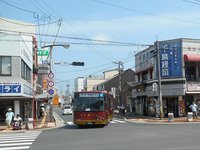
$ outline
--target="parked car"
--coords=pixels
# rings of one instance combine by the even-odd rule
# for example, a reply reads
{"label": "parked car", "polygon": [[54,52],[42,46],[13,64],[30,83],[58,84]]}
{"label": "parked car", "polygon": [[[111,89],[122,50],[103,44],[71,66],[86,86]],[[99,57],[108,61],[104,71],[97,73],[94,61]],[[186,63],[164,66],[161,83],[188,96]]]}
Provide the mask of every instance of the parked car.
{"label": "parked car", "polygon": [[72,114],[72,109],[71,105],[65,105],[63,109],[63,115],[70,114]]}

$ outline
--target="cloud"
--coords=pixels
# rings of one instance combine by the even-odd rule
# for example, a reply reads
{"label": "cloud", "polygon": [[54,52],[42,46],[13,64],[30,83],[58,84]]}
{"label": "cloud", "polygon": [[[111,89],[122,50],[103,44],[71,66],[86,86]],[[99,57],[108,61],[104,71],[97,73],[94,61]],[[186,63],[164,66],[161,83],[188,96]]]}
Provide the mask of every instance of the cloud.
{"label": "cloud", "polygon": [[95,36],[91,37],[91,39],[98,40],[106,41],[110,41],[111,39],[108,34],[102,33],[97,33]]}
{"label": "cloud", "polygon": [[160,14],[156,16],[147,15],[143,16],[132,16],[117,18],[110,19],[108,20],[97,20],[97,19],[86,21],[88,20],[73,22],[74,28],[78,29],[80,32],[86,35],[96,36],[100,33],[109,37],[115,38],[115,37],[119,38],[121,35],[125,36],[125,34],[130,35],[130,34],[146,32],[150,32],[153,30],[169,29],[169,30],[173,28],[180,28],[195,27],[200,26],[200,22],[196,21],[200,18],[200,13],[198,12],[193,12],[189,13],[177,13]]}

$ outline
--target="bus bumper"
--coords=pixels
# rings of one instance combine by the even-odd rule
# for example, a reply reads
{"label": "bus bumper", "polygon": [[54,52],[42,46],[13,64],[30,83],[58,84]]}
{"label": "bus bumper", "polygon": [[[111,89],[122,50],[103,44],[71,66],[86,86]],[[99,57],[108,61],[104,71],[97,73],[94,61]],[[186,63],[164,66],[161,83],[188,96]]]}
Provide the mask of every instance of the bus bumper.
{"label": "bus bumper", "polygon": [[75,123],[73,124],[80,125],[105,125],[109,122],[108,121],[102,120],[86,120],[82,121],[84,120],[78,121],[77,120],[73,122]]}

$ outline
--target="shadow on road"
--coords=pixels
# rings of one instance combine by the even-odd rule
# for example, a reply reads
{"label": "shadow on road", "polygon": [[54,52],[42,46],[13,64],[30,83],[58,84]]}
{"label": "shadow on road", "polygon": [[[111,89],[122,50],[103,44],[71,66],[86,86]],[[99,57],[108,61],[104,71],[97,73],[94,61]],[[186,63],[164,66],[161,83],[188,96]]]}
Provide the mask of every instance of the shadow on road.
{"label": "shadow on road", "polygon": [[74,125],[69,125],[67,124],[64,126],[57,129],[93,129],[104,128],[107,126],[99,125],[84,125],[80,126]]}

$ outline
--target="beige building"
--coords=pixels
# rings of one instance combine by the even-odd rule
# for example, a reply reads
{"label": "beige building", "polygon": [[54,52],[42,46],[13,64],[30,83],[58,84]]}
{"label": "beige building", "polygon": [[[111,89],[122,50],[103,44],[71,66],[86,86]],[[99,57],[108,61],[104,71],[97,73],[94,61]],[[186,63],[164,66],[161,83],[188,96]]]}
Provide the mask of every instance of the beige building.
{"label": "beige building", "polygon": [[102,76],[91,76],[86,78],[85,80],[85,84],[84,88],[85,87],[84,89],[87,91],[95,90],[97,89],[97,85],[98,85],[112,78],[113,78],[113,77],[118,75],[118,69],[111,69],[113,70],[108,70],[103,72],[104,75]]}
{"label": "beige building", "polygon": [[118,75],[119,72],[118,69],[114,69],[106,71],[103,72],[104,76],[105,79],[109,79],[117,75]]}

